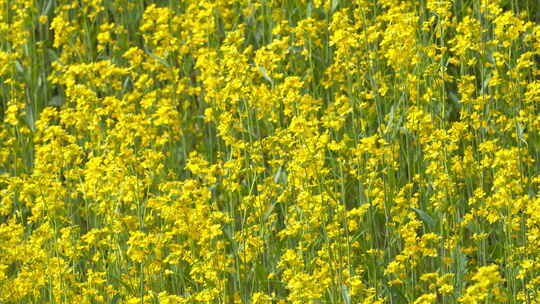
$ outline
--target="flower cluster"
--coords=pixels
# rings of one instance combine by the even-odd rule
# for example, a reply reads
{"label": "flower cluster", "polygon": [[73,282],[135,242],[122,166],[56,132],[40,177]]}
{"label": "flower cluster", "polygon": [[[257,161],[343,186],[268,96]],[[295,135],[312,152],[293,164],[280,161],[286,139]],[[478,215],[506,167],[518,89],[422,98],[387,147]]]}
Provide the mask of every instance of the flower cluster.
{"label": "flower cluster", "polygon": [[535,0],[477,1],[455,0],[184,0],[170,1],[142,0],[0,0],[0,303],[315,303],[540,303],[540,4]]}

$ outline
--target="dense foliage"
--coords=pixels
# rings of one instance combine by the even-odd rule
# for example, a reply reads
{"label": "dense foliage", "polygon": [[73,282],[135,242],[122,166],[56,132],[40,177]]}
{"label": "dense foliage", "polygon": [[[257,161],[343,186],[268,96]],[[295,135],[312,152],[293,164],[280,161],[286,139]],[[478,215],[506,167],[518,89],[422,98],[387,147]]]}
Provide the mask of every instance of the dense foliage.
{"label": "dense foliage", "polygon": [[540,134],[540,8],[537,0],[166,0],[0,0],[0,303],[417,303],[540,303]]}

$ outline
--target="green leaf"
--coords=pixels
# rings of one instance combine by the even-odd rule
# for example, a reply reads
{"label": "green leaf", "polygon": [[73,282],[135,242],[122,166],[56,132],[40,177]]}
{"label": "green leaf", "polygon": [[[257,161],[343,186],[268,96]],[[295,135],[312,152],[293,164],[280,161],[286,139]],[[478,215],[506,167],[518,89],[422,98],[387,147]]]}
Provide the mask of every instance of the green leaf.
{"label": "green leaf", "polygon": [[436,225],[436,221],[428,214],[424,211],[420,209],[416,208],[410,208],[415,211],[422,221],[426,224],[431,227],[433,227]]}
{"label": "green leaf", "polygon": [[339,5],[339,0],[332,0],[331,10],[331,14],[333,14],[337,9]]}
{"label": "green leaf", "polygon": [[263,67],[259,66],[257,67],[258,69],[261,73],[264,79],[265,79],[269,82],[270,82],[271,85],[274,86],[274,82],[272,78],[268,76],[266,69]]}
{"label": "green leaf", "polygon": [[48,105],[51,106],[59,107],[64,103],[63,100],[62,96],[59,95],[55,95],[49,100]]}
{"label": "green leaf", "polygon": [[44,8],[41,14],[41,15],[46,16],[50,13],[52,8],[53,8],[54,0],[49,0],[47,3],[47,4]]}
{"label": "green leaf", "polygon": [[352,304],[351,299],[348,288],[346,285],[342,284],[341,287],[342,294],[343,298],[345,304]]}

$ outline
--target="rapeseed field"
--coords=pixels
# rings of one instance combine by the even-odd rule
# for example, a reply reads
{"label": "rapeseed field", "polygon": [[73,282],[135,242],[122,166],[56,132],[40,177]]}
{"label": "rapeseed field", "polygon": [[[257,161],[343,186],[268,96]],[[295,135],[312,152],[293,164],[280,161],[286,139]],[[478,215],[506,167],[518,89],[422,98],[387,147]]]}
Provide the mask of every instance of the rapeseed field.
{"label": "rapeseed field", "polygon": [[0,0],[0,303],[155,304],[191,303],[302,304],[540,303],[540,2],[529,0]]}

